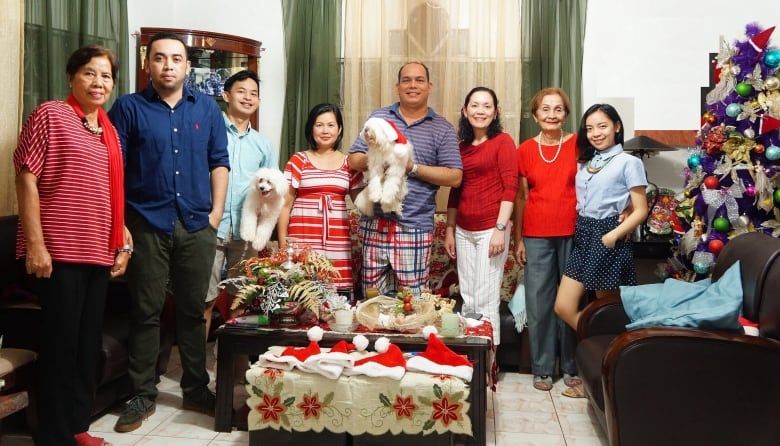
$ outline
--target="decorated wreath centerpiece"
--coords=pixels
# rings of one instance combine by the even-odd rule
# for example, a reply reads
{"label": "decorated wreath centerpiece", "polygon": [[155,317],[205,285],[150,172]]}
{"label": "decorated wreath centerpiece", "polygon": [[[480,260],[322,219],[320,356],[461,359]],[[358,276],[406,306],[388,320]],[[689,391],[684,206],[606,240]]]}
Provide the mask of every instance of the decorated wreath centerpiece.
{"label": "decorated wreath centerpiece", "polygon": [[434,296],[427,291],[423,291],[418,295],[413,294],[410,289],[403,288],[392,296],[380,295],[366,300],[358,305],[355,314],[359,323],[371,330],[382,329],[406,332],[417,332],[427,325],[433,324],[437,316]]}
{"label": "decorated wreath centerpiece", "polygon": [[321,303],[325,299],[334,280],[340,277],[330,260],[308,247],[304,247],[294,255],[292,263],[282,251],[267,257],[253,257],[243,261],[231,269],[228,278],[219,284],[223,287],[227,287],[234,295],[230,310],[235,310],[243,307],[249,312],[255,312],[267,315],[288,312],[298,309],[310,312],[319,320]]}

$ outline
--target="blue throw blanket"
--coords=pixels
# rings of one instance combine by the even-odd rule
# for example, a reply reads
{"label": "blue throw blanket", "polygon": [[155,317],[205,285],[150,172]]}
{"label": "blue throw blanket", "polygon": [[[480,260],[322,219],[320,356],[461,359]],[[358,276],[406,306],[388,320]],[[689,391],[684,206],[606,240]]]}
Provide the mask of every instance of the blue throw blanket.
{"label": "blue throw blanket", "polygon": [[527,322],[526,306],[524,286],[521,282],[517,287],[512,298],[508,303],[508,307],[515,321],[515,326],[518,333],[521,333]]}
{"label": "blue throw blanket", "polygon": [[667,279],[664,283],[621,287],[621,298],[626,312],[631,321],[626,327],[629,330],[643,327],[664,326],[691,327],[710,329],[732,330],[741,332],[742,328],[738,321],[742,309],[743,297],[739,261],[737,261],[714,283],[707,279],[691,283],[674,279]]}

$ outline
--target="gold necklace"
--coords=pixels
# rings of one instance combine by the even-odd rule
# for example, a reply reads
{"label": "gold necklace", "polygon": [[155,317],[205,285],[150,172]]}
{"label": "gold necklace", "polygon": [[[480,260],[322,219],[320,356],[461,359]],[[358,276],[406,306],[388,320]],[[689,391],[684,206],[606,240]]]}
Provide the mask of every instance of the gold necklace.
{"label": "gold necklace", "polygon": [[557,159],[561,151],[563,135],[563,130],[561,133],[556,153],[551,160],[546,159],[543,153],[542,148],[541,142],[542,136],[542,132],[540,132],[537,141],[538,150],[541,158],[546,163],[550,164],[554,163]]}
{"label": "gold necklace", "polygon": [[103,132],[103,128],[99,126],[96,127],[91,125],[87,119],[85,115],[83,118],[82,116],[82,122],[85,129],[94,134],[100,136]]}
{"label": "gold necklace", "polygon": [[596,168],[592,167],[592,165],[593,159],[590,160],[586,166],[587,173],[594,174],[594,175],[598,173],[599,172],[610,163],[612,159],[613,159],[618,155],[613,155],[604,160],[602,165]]}

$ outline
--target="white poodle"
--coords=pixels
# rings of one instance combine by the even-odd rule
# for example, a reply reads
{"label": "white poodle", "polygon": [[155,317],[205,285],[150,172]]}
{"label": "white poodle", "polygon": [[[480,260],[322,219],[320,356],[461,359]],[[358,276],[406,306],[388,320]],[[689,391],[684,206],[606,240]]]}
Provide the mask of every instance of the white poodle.
{"label": "white poodle", "polygon": [[412,159],[412,146],[392,122],[380,118],[372,117],[367,120],[360,134],[368,145],[368,168],[365,174],[368,183],[366,188],[359,193],[355,200],[356,207],[364,214],[370,216],[374,214],[374,204],[379,203],[383,212],[393,212],[402,215],[402,203],[408,192],[406,180],[406,170],[408,162]]}
{"label": "white poodle", "polygon": [[254,175],[248,189],[243,205],[240,226],[240,235],[243,240],[251,242],[254,249],[258,251],[263,249],[271,236],[281,211],[289,186],[282,172],[277,169],[263,167],[259,169]]}

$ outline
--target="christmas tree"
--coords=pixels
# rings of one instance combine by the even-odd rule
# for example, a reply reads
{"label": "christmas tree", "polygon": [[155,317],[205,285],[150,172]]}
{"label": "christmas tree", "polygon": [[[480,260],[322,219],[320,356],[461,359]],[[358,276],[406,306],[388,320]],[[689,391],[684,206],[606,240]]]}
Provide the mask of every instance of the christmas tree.
{"label": "christmas tree", "polygon": [[732,238],[749,231],[759,231],[773,237],[780,237],[780,174],[780,130],[780,51],[769,44],[774,27],[763,29],[756,23],[746,25],[745,39],[730,44],[722,38],[714,66],[714,87],[706,94],[706,110],[703,114],[695,148],[688,156],[684,190],[678,197],[673,256],[668,264],[667,273],[680,279],[695,280],[709,272],[723,246]]}

